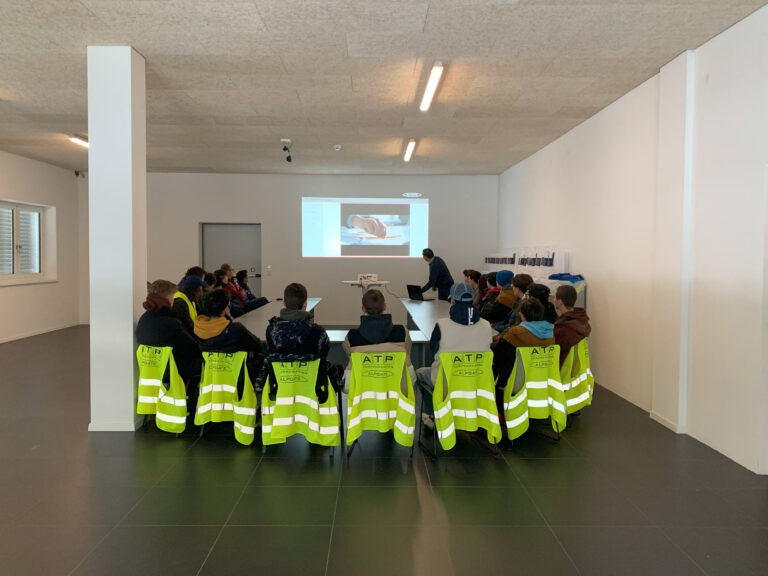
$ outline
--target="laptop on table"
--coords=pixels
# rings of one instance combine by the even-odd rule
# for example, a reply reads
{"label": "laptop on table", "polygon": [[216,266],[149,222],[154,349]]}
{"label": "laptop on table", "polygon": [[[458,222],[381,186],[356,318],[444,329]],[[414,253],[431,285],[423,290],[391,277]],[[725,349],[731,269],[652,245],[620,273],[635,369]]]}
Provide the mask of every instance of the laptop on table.
{"label": "laptop on table", "polygon": [[431,297],[424,298],[423,294],[419,285],[407,285],[408,296],[410,300],[421,301],[430,301],[435,299]]}

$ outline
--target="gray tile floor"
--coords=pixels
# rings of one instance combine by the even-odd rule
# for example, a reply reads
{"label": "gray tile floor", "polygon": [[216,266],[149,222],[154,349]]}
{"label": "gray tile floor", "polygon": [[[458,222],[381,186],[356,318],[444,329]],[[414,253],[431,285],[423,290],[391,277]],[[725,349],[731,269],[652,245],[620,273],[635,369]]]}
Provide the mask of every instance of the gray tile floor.
{"label": "gray tile floor", "polygon": [[206,575],[221,574],[380,575],[570,574],[593,575],[768,575],[768,477],[757,476],[687,436],[677,436],[650,420],[647,414],[600,387],[592,406],[571,421],[559,444],[530,433],[498,459],[464,436],[453,453],[434,461],[417,451],[411,463],[407,452],[384,437],[368,433],[348,463],[297,441],[261,454],[259,447],[240,448],[225,430],[176,438],[151,429],[130,433],[89,433],[88,329],[81,326],[0,346],[0,573],[18,575]]}

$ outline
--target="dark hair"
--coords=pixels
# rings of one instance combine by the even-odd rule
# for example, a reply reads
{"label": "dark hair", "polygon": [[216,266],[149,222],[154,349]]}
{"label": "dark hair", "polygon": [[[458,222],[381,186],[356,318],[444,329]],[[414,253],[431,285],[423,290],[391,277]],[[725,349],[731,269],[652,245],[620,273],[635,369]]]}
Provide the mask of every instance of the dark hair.
{"label": "dark hair", "polygon": [[247,270],[241,270],[237,272],[236,277],[237,280],[240,284],[244,278],[247,278],[248,274]]}
{"label": "dark hair", "polygon": [[203,279],[206,274],[205,270],[199,266],[193,266],[186,270],[185,276],[197,276]]}
{"label": "dark hair", "polygon": [[480,281],[481,276],[482,276],[480,272],[472,269],[467,269],[463,271],[463,275],[465,276],[476,283]]}
{"label": "dark hair", "polygon": [[[491,272],[486,275],[486,279],[489,286],[495,287],[497,286],[496,279],[496,272]],[[514,284],[514,277],[513,279],[513,286]]]}
{"label": "dark hair", "polygon": [[577,299],[577,294],[576,290],[573,286],[565,284],[567,285],[562,285],[557,288],[555,296],[556,299],[561,301],[565,307],[570,308],[574,307]]}
{"label": "dark hair", "polygon": [[307,290],[301,283],[291,283],[284,288],[284,303],[286,308],[290,310],[300,310],[307,300]]}
{"label": "dark hair", "polygon": [[512,286],[518,288],[521,292],[526,293],[529,289],[529,288],[533,283],[533,278],[529,274],[523,273],[514,276],[512,280]]}
{"label": "dark hair", "polygon": [[425,248],[424,250],[423,248],[422,255],[425,257],[431,259],[434,257],[434,252],[429,248]]}
{"label": "dark hair", "polygon": [[219,317],[223,315],[225,310],[230,302],[230,296],[224,289],[215,289],[205,294],[203,297],[202,307],[205,314],[211,317]]}
{"label": "dark hair", "polygon": [[537,299],[544,307],[548,301],[549,302],[550,293],[550,289],[545,285],[536,283],[532,283],[528,288],[527,293],[528,297]]}
{"label": "dark hair", "polygon": [[204,282],[207,286],[212,287],[216,284],[216,276],[212,273],[209,272],[205,274],[204,278]]}
{"label": "dark hair", "polygon": [[362,296],[362,304],[367,315],[376,315],[381,314],[384,310],[385,302],[385,298],[381,291],[377,289],[370,289]]}
{"label": "dark hair", "polygon": [[522,301],[519,312],[528,322],[539,321],[544,320],[544,307],[540,301],[534,298],[529,298]]}

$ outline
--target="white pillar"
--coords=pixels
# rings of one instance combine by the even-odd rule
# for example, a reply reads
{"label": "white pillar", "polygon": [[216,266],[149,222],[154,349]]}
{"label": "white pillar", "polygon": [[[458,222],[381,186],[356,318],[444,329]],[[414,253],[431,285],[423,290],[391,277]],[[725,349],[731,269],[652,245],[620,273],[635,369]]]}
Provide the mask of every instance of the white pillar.
{"label": "white pillar", "polygon": [[89,152],[89,212],[91,421],[89,431],[126,431],[135,429],[135,382],[134,329],[146,291],[147,259],[146,220],[146,98],[144,58],[129,46],[89,46],[87,51]]}
{"label": "white pillar", "polygon": [[686,433],[689,355],[689,332],[692,243],[693,185],[693,145],[695,52],[689,51],[682,54],[661,69],[659,85],[659,133],[657,164],[657,193],[655,243],[655,260],[653,286],[653,389],[651,417],[679,433]]}

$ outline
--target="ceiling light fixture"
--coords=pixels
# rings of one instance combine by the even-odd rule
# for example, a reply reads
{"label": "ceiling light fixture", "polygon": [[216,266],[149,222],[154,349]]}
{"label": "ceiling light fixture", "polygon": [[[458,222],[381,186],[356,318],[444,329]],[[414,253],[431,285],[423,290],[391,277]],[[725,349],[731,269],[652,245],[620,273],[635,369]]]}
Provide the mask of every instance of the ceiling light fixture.
{"label": "ceiling light fixture", "polygon": [[85,148],[89,148],[89,143],[87,138],[83,136],[77,135],[73,135],[69,137],[69,141],[70,141],[81,146]]}
{"label": "ceiling light fixture", "polygon": [[427,111],[430,107],[431,103],[436,91],[443,72],[443,66],[442,62],[438,60],[434,64],[431,71],[420,106],[420,111]]}
{"label": "ceiling light fixture", "polygon": [[411,138],[408,143],[406,148],[405,153],[403,158],[404,162],[409,162],[414,151],[416,143],[415,139]]}

